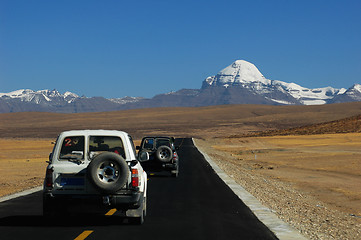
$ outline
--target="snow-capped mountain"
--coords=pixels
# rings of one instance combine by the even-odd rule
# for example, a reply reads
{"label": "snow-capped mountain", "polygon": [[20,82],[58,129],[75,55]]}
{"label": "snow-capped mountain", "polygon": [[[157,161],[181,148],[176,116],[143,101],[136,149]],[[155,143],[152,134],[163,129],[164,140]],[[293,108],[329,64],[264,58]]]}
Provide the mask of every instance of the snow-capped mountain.
{"label": "snow-capped mountain", "polygon": [[[7,93],[0,93],[0,98],[5,99],[17,99],[23,102],[30,102],[32,103],[50,105],[56,103],[58,104],[63,103],[71,103],[80,98],[77,94],[68,91],[63,94],[55,89],[50,91],[51,90],[43,90],[35,91],[28,89],[22,89]],[[142,97],[131,97],[127,96],[123,98],[111,98],[107,100],[118,104],[122,104],[133,103],[143,99]],[[86,98],[85,96],[81,98]]]}
{"label": "snow-capped mountain", "polygon": [[20,101],[27,102],[31,102],[37,104],[42,104],[47,105],[52,103],[56,103],[59,104],[64,102],[69,103],[73,102],[76,99],[80,97],[76,94],[69,92],[65,92],[64,94],[60,94],[56,89],[49,91],[51,90],[43,90],[35,91],[28,89],[22,89],[20,90],[15,91],[8,93],[0,93],[0,98],[7,99],[19,99]]}
{"label": "snow-capped mountain", "polygon": [[329,103],[335,103],[350,102],[361,101],[361,85],[359,84],[354,84],[353,86],[341,93],[336,96],[331,100],[330,99]]}
{"label": "snow-capped mountain", "polygon": [[318,88],[312,89],[306,88],[294,83],[288,83],[280,81],[274,81],[274,83],[279,85],[293,97],[298,100],[299,100],[301,104],[308,105],[320,105],[328,103],[331,100],[336,96],[340,94],[342,94],[347,90],[344,88],[338,89],[331,87]]}
{"label": "snow-capped mountain", "polygon": [[56,90],[44,90],[34,91],[30,89],[21,89],[7,93],[0,93],[0,113],[9,112],[38,111],[70,113],[81,112],[111,111],[120,110],[124,104],[136,102],[143,98],[128,97],[122,98],[106,99],[102,97],[94,97],[90,98],[83,96],[81,97],[74,93],[68,91],[63,94]]}
{"label": "snow-capped mountain", "polygon": [[134,103],[135,103],[145,98],[141,97],[133,97],[125,96],[127,97],[119,98],[113,98],[107,99],[115,103],[121,104]]}
{"label": "snow-capped mountain", "polygon": [[336,96],[344,93],[347,89],[338,89],[330,87],[312,89],[306,88],[294,83],[289,83],[281,81],[266,79],[257,68],[254,64],[248,62],[243,60],[237,60],[227,67],[220,71],[217,75],[206,78],[203,83],[203,88],[218,86],[227,88],[236,86],[246,89],[255,94],[261,96],[274,102],[280,104],[298,104],[311,105],[326,104]]}
{"label": "snow-capped mountain", "polygon": [[244,60],[237,60],[213,76],[208,77],[203,81],[201,89],[183,89],[173,92],[157,95],[150,99],[138,97],[128,97],[107,99],[102,97],[93,97],[89,98],[84,96],[80,97],[77,94],[69,92],[62,94],[55,90],[43,90],[35,91],[28,89],[23,89],[7,93],[0,93],[0,113],[10,112],[33,111],[40,111],[70,113],[82,112],[111,111],[127,109],[161,107],[191,107],[230,104],[258,104],[281,105],[314,105],[346,102],[361,101],[361,84],[356,84],[346,90],[345,88],[339,89],[331,87],[318,88],[312,89],[303,87],[295,83],[288,83],[283,81],[267,79],[257,68],[255,65]]}
{"label": "snow-capped mountain", "polygon": [[272,82],[265,78],[260,72],[255,65],[246,61],[242,60],[237,60],[227,67],[220,71],[217,75],[208,77],[205,82],[210,85],[217,86],[221,85],[225,87],[237,85],[245,85],[251,83],[259,85],[259,84],[268,85]]}

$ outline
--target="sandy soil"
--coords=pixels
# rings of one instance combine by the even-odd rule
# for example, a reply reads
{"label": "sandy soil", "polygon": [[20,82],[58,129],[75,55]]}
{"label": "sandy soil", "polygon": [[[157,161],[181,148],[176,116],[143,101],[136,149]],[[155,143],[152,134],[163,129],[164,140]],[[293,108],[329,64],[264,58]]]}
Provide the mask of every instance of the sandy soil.
{"label": "sandy soil", "polygon": [[350,134],[334,134],[299,136],[285,136],[242,138],[222,138],[203,140],[197,140],[197,145],[201,147],[216,161],[219,166],[265,205],[271,209],[282,219],[294,226],[303,234],[311,239],[361,239],[361,133],[352,133]]}

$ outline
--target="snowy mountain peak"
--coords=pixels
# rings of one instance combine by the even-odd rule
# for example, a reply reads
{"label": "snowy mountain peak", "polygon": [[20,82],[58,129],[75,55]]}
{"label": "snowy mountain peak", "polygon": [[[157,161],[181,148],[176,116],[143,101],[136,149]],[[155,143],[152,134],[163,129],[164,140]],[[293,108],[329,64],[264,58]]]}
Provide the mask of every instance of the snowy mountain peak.
{"label": "snowy mountain peak", "polygon": [[60,102],[64,101],[68,103],[72,101],[79,96],[75,94],[70,92],[66,92],[65,94],[61,94],[60,92],[55,89],[51,90],[46,90],[48,89],[35,91],[28,89],[21,89],[12,92],[6,93],[0,93],[0,97],[2,98],[13,99],[19,99],[20,101],[27,102],[32,102],[38,104],[46,104],[50,102]]}
{"label": "snowy mountain peak", "polygon": [[360,101],[361,99],[361,85],[359,84],[354,84],[354,85],[345,91],[344,90],[344,95],[349,97],[350,98],[356,101]]}
{"label": "snowy mountain peak", "polygon": [[211,76],[204,80],[202,88],[203,89],[210,87],[223,87],[227,88],[232,87],[239,87],[248,91],[252,94],[263,97],[276,103],[287,104],[293,104],[314,105],[325,104],[332,101],[333,97],[349,92],[352,96],[357,92],[361,93],[361,85],[356,84],[351,88],[346,91],[346,89],[337,89],[332,87],[328,87],[311,89],[303,87],[295,83],[291,83],[275,80],[270,80],[265,78],[254,64],[251,63],[244,60],[236,60],[235,62],[223,69],[214,76]]}
{"label": "snowy mountain peak", "polygon": [[80,97],[76,94],[68,91],[63,94],[63,95],[65,98],[70,97],[71,97],[75,98]]}
{"label": "snowy mountain peak", "polygon": [[135,103],[145,98],[139,97],[132,97],[126,96],[122,98],[111,98],[107,100],[111,100],[109,101],[120,104]]}
{"label": "snowy mountain peak", "polygon": [[356,91],[361,92],[361,85],[359,84],[354,84],[352,87],[347,90],[347,91],[352,90]]}
{"label": "snowy mountain peak", "polygon": [[235,62],[223,69],[215,76],[207,77],[206,82],[211,86],[223,86],[227,87],[233,85],[241,85],[249,83],[253,83],[258,82],[264,84],[268,84],[271,82],[265,78],[257,68],[254,64],[251,63],[244,60],[236,60]]}
{"label": "snowy mountain peak", "polygon": [[318,88],[312,89],[306,88],[294,83],[288,83],[280,81],[275,80],[273,81],[272,81],[274,85],[278,85],[288,92],[291,96],[300,101],[301,104],[308,105],[316,105],[325,104],[329,101],[333,99],[336,95],[342,94],[347,90],[343,88],[341,89],[337,89],[329,86],[329,87]]}

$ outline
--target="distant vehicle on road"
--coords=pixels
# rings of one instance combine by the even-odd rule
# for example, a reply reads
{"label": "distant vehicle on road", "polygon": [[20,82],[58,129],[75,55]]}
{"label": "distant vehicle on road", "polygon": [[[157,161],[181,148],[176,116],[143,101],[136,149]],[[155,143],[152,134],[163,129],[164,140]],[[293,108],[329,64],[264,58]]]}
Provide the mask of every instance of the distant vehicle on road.
{"label": "distant vehicle on road", "polygon": [[[115,208],[124,213],[125,216],[129,217],[129,221],[138,224],[143,224],[146,213],[147,185],[147,175],[137,158],[135,148],[131,137],[126,132],[111,130],[78,130],[76,131],[67,131],[60,134],[50,155],[43,187],[43,209],[44,215],[53,215],[61,213],[66,213],[74,210],[97,211],[104,212],[104,210]],[[143,161],[150,157],[146,154],[142,154]]]}
{"label": "distant vehicle on road", "polygon": [[141,162],[143,167],[146,171],[155,172],[166,171],[170,172],[172,177],[178,177],[179,171],[179,158],[177,153],[178,147],[175,147],[174,142],[174,137],[157,136],[159,137],[144,137],[141,142],[141,146],[137,146],[137,150],[139,150],[138,154],[142,155],[146,153],[149,155],[149,159]]}

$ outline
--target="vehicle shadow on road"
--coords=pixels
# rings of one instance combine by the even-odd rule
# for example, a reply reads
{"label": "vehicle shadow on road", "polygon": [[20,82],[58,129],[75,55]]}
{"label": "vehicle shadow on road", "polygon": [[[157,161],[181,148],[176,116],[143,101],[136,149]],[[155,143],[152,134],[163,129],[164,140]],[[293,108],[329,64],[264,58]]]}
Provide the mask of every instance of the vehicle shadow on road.
{"label": "vehicle shadow on road", "polygon": [[169,178],[169,179],[173,178],[169,172],[159,172],[151,171],[147,171],[147,174],[148,178]]}
{"label": "vehicle shadow on road", "polygon": [[78,227],[89,226],[98,226],[121,225],[129,225],[128,218],[121,216],[92,216],[94,215],[88,216],[87,215],[81,216],[75,216],[67,217],[69,216],[53,217],[45,217],[42,215],[19,215],[15,216],[9,216],[0,218],[0,226],[10,226],[15,227],[19,226],[42,227],[73,227],[80,226]]}

